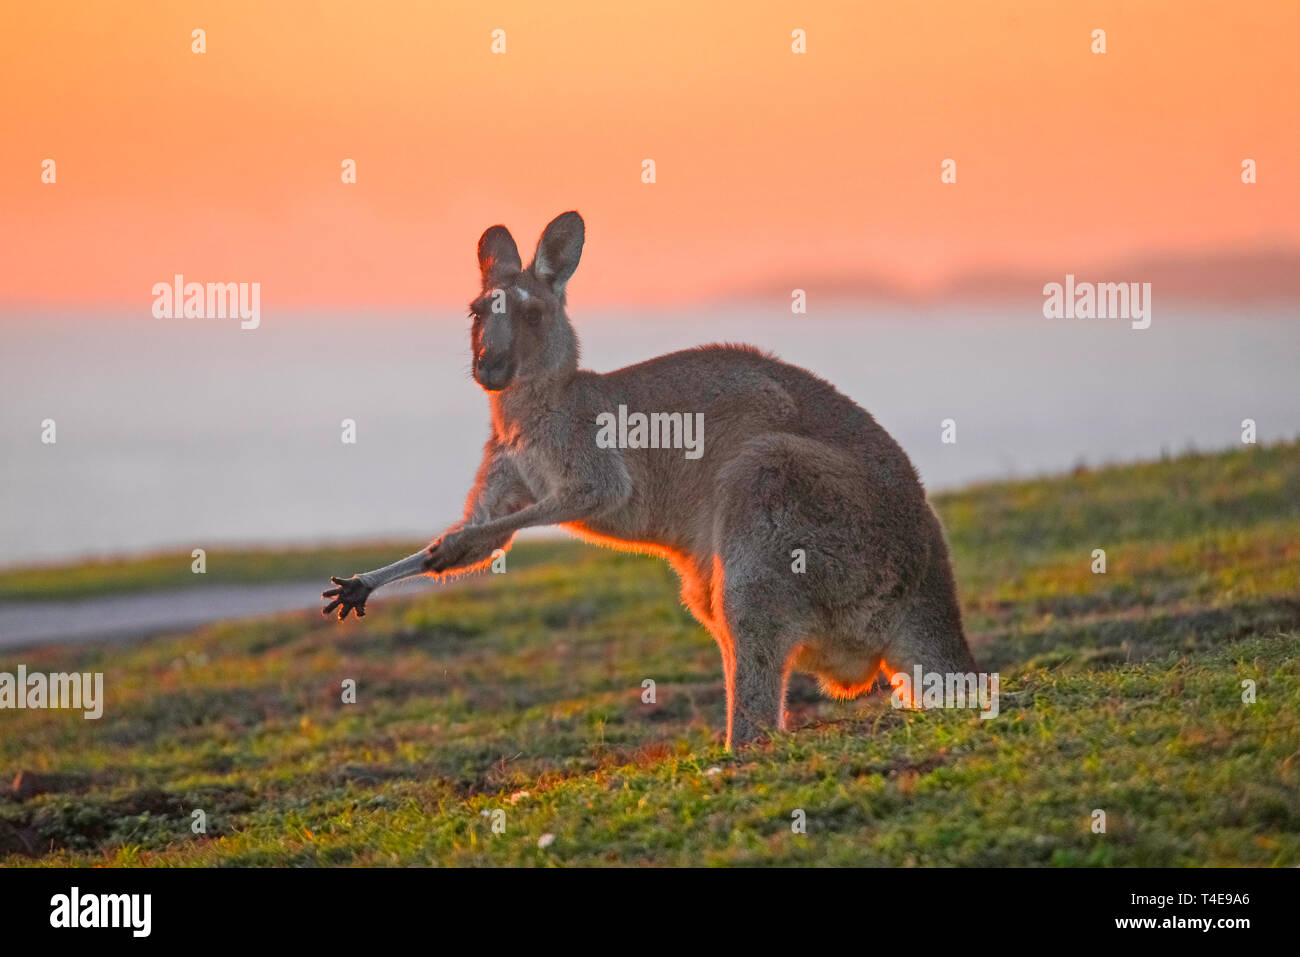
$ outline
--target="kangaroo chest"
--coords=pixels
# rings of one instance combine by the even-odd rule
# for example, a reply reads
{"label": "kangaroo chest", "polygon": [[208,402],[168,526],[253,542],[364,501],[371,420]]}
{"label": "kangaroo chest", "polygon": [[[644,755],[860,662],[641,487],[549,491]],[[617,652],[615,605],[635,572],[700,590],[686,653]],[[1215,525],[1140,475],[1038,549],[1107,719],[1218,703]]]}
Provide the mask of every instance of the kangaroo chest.
{"label": "kangaroo chest", "polygon": [[513,440],[501,445],[519,477],[535,501],[540,501],[558,490],[561,475],[559,457],[552,451],[516,435]]}

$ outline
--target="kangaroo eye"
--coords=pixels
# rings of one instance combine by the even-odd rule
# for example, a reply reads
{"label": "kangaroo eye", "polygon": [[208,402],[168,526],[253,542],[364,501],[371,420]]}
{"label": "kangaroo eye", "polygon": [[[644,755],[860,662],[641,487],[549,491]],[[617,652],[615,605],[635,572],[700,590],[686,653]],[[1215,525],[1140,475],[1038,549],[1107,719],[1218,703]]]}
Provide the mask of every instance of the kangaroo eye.
{"label": "kangaroo eye", "polygon": [[540,303],[534,302],[526,303],[523,309],[524,315],[527,321],[531,323],[539,322],[545,316],[545,307]]}

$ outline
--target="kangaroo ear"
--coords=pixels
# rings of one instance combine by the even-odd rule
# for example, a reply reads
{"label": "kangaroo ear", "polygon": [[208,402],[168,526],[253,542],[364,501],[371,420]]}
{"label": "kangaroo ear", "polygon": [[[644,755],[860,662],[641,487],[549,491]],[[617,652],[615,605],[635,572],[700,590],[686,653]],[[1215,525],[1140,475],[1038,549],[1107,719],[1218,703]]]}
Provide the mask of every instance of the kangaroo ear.
{"label": "kangaroo ear", "polygon": [[565,285],[578,266],[585,239],[585,226],[582,218],[576,211],[569,211],[555,218],[545,229],[540,237],[531,268],[537,278],[547,283],[558,295],[563,293]]}
{"label": "kangaroo ear", "polygon": [[480,238],[477,249],[478,259],[482,276],[485,283],[499,281],[520,272],[522,268],[521,260],[516,244],[507,228],[501,225],[496,225],[486,230]]}

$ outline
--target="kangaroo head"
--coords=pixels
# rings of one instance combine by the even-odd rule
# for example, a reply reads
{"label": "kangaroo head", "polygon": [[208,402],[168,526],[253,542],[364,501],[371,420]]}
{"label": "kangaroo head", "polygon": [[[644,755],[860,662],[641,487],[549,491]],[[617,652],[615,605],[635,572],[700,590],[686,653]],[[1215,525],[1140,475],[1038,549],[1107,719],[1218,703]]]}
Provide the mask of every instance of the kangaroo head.
{"label": "kangaroo head", "polygon": [[482,293],[469,305],[472,320],[471,341],[474,378],[487,392],[499,392],[515,382],[577,369],[577,340],[564,309],[566,284],[578,265],[585,237],[585,225],[578,212],[566,212],[552,221],[541,234],[532,263],[523,269],[517,246],[506,227],[498,225],[487,229],[478,243],[478,256],[482,279]]}

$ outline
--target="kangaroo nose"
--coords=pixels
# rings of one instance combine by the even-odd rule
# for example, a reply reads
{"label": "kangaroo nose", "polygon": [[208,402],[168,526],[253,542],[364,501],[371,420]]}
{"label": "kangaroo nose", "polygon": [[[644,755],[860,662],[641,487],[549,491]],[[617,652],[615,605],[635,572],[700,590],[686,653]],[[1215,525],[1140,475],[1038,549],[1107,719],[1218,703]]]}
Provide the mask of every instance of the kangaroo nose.
{"label": "kangaroo nose", "polygon": [[479,383],[490,390],[498,390],[504,387],[513,376],[509,354],[490,358],[486,353],[481,351],[478,355],[475,372],[475,377]]}

